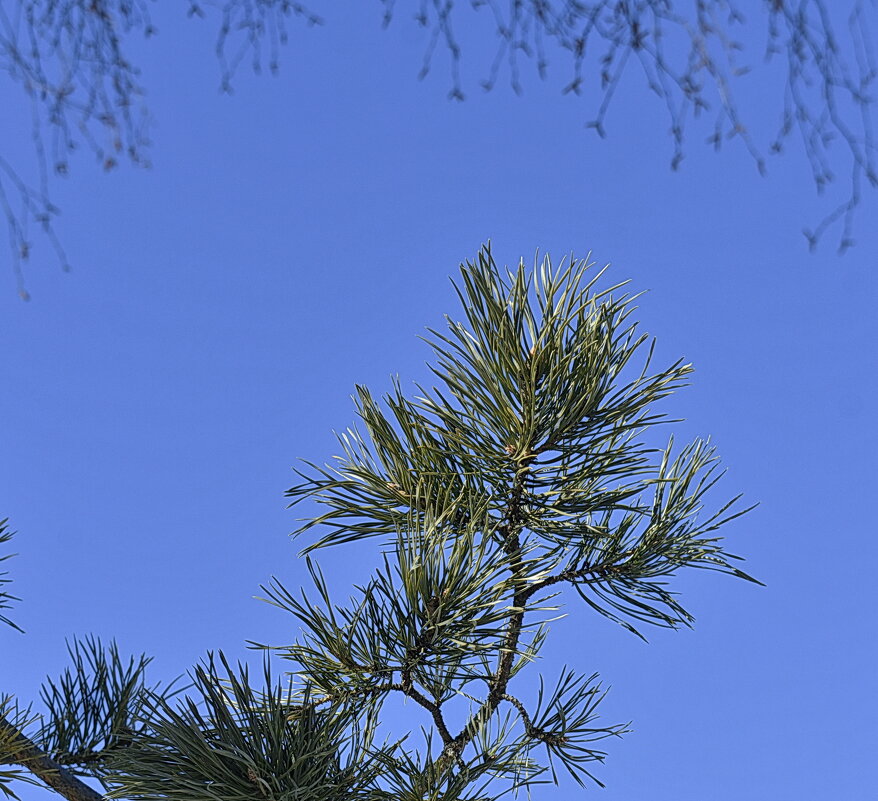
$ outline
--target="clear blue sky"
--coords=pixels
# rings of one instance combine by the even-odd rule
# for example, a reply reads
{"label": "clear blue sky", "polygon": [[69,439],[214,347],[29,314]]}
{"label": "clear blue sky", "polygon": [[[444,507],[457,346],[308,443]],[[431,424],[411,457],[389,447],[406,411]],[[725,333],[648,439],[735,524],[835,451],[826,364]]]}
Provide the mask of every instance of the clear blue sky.
{"label": "clear blue sky", "polygon": [[[726,531],[730,546],[767,588],[713,575],[680,576],[677,585],[697,619],[694,631],[652,631],[647,645],[571,601],[568,618],[554,625],[543,667],[552,676],[564,660],[613,686],[603,708],[606,722],[633,720],[633,733],[609,744],[610,759],[596,771],[608,789],[588,791],[607,801],[873,799],[878,717],[875,688],[875,417],[878,285],[877,202],[868,193],[857,223],[858,246],[840,259],[831,236],[810,256],[800,231],[822,212],[799,148],[770,164],[766,180],[733,142],[717,157],[693,134],[682,170],[672,174],[664,111],[634,79],[624,81],[602,142],[582,125],[592,111],[583,99],[561,95],[562,64],[544,85],[530,78],[520,99],[503,84],[486,96],[476,86],[483,63],[471,49],[466,103],[448,102],[443,56],[426,82],[416,80],[424,43],[416,26],[402,16],[384,33],[375,2],[310,30],[295,26],[277,78],[240,74],[233,97],[219,95],[213,23],[184,20],[180,9],[158,14],[159,36],[141,52],[154,125],[153,170],[103,174],[82,154],[54,196],[63,213],[58,228],[75,269],[62,275],[43,244],[26,276],[32,303],[18,300],[11,271],[0,271],[0,416],[3,420],[0,511],[17,531],[13,591],[24,599],[14,613],[27,635],[0,629],[0,690],[32,698],[43,676],[65,665],[65,636],[90,633],[116,638],[123,650],[153,654],[156,679],[183,673],[210,648],[243,655],[247,638],[283,644],[296,637],[293,619],[252,598],[272,574],[295,588],[306,574],[287,535],[295,523],[282,498],[298,457],[322,461],[336,451],[332,432],[351,423],[353,384],[386,390],[394,373],[406,381],[422,376],[427,352],[416,336],[457,306],[447,277],[489,237],[499,260],[514,263],[536,251],[588,253],[645,295],[638,316],[667,362],[682,356],[696,365],[695,383],[664,406],[685,419],[680,435],[712,435],[728,468],[725,489],[762,505]],[[325,556],[333,584],[341,592],[364,576],[376,553],[360,548]],[[765,91],[750,110],[770,130],[776,109]],[[535,800],[580,797],[572,784],[536,790]],[[28,153],[10,120],[5,153]],[[25,801],[48,798],[24,787]]]}

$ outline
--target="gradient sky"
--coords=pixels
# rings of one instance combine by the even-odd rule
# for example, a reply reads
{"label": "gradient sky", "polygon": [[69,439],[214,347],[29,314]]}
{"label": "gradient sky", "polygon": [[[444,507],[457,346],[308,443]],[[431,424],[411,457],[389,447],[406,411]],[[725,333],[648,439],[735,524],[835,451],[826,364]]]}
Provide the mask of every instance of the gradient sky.
{"label": "gradient sky", "polygon": [[[158,13],[159,36],[142,50],[141,64],[154,118],[153,169],[102,174],[83,153],[54,196],[63,213],[57,227],[75,269],[63,275],[41,242],[25,277],[32,302],[19,301],[11,271],[0,271],[0,415],[3,419],[0,517],[9,516],[19,556],[9,564],[21,602],[12,614],[28,634],[0,629],[0,690],[33,699],[43,676],[65,665],[65,637],[90,633],[117,639],[123,651],[153,654],[156,680],[182,673],[212,648],[244,656],[246,641],[291,642],[297,629],[290,617],[252,598],[272,574],[296,588],[306,573],[287,534],[309,509],[288,512],[283,496],[298,457],[322,462],[337,450],[331,431],[352,423],[354,383],[385,391],[395,373],[405,382],[424,376],[427,351],[416,336],[458,308],[448,277],[490,237],[498,262],[530,261],[535,251],[592,256],[638,292],[642,328],[657,337],[659,359],[695,362],[694,385],[664,403],[665,412],[685,418],[678,436],[711,435],[728,469],[724,490],[762,505],[726,530],[729,546],[766,588],[711,574],[682,575],[675,583],[697,620],[693,631],[652,630],[647,645],[570,600],[568,618],[554,625],[541,668],[552,677],[564,661],[613,687],[602,708],[605,722],[632,721],[633,734],[608,744],[608,762],[595,770],[608,789],[538,788],[533,798],[551,800],[591,794],[606,801],[873,799],[878,713],[875,690],[875,479],[878,318],[878,205],[868,193],[857,222],[857,246],[839,258],[833,233],[810,255],[800,231],[823,213],[799,148],[771,163],[765,180],[735,142],[716,155],[700,143],[709,131],[693,131],[681,171],[672,174],[664,111],[631,74],[609,116],[606,142],[584,128],[592,107],[582,98],[561,94],[563,64],[543,83],[527,78],[522,98],[502,84],[490,95],[477,89],[484,62],[471,50],[466,103],[449,102],[444,60],[419,83],[423,36],[403,14],[384,32],[375,2],[309,30],[295,25],[277,78],[239,75],[234,96],[219,95],[211,21],[186,21],[180,9]],[[368,545],[322,557],[340,598],[378,556]],[[760,88],[748,110],[767,138],[778,108]],[[27,158],[27,141],[10,120],[2,146],[10,157]],[[44,792],[22,787],[24,801],[49,798]]]}

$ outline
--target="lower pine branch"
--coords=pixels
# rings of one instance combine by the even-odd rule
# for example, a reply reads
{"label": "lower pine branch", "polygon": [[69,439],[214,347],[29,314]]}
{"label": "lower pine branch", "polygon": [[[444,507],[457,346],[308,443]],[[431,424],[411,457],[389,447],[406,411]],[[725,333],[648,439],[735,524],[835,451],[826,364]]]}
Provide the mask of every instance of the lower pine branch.
{"label": "lower pine branch", "polygon": [[11,738],[15,749],[9,757],[11,764],[19,765],[27,770],[35,777],[69,801],[107,801],[104,797],[47,754],[29,738],[17,729],[4,718],[0,717],[0,733]]}

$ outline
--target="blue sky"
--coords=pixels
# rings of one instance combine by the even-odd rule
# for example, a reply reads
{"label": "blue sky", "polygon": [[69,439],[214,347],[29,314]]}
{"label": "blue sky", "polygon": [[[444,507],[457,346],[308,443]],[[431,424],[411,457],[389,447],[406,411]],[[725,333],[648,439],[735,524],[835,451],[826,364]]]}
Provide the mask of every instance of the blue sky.
{"label": "blue sky", "polygon": [[[103,174],[82,154],[54,196],[63,213],[57,227],[75,269],[63,275],[43,244],[25,275],[32,302],[18,300],[11,271],[0,294],[3,444],[1,513],[18,533],[12,569],[24,636],[0,630],[0,689],[32,699],[43,676],[65,665],[65,637],[95,633],[129,651],[153,654],[156,679],[182,673],[212,648],[243,656],[245,640],[289,643],[297,630],[291,618],[252,598],[272,574],[295,588],[306,576],[288,534],[295,522],[283,499],[298,457],[322,461],[336,451],[332,431],[353,422],[353,384],[386,390],[394,373],[406,382],[425,375],[427,352],[416,336],[457,308],[448,277],[490,237],[497,260],[512,264],[536,252],[588,254],[641,291],[639,319],[667,363],[683,356],[697,367],[693,385],[665,403],[666,412],[685,418],[679,436],[712,435],[728,469],[725,489],[762,505],[725,534],[765,589],[716,575],[682,575],[675,583],[697,619],[694,631],[652,631],[647,645],[570,601],[568,618],[554,625],[542,668],[551,676],[565,661],[613,686],[602,710],[607,722],[632,720],[633,733],[610,744],[601,799],[868,799],[875,791],[867,767],[878,745],[878,706],[875,695],[874,466],[878,278],[875,198],[867,195],[856,224],[857,247],[839,258],[831,232],[816,254],[809,254],[800,230],[823,212],[799,149],[770,162],[766,180],[733,142],[717,156],[692,135],[681,171],[672,174],[663,110],[631,76],[618,95],[603,142],[583,126],[592,111],[584,99],[562,94],[563,65],[517,97],[503,84],[486,96],[476,88],[483,61],[467,62],[468,101],[450,102],[442,57],[426,81],[417,80],[425,40],[403,15],[383,32],[377,3],[308,30],[295,26],[277,78],[240,73],[233,96],[219,95],[211,22],[185,22],[176,10],[158,14],[159,35],[140,57],[154,124],[153,169]],[[323,557],[338,593],[364,577],[377,552],[360,547]],[[754,88],[750,114],[769,131],[776,109],[767,90]],[[10,123],[4,152],[25,158],[27,143]],[[579,797],[570,783],[536,790],[535,799]],[[24,801],[49,797],[24,788]]]}

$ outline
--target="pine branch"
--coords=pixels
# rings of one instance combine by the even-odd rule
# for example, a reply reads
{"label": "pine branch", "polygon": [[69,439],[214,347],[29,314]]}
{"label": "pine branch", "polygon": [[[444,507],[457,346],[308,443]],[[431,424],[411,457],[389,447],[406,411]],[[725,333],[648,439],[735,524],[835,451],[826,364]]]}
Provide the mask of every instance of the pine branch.
{"label": "pine branch", "polygon": [[[18,598],[0,589],[0,623],[8,625],[21,632],[21,628],[9,618],[2,614],[2,610],[7,609],[11,607],[11,602],[18,601]],[[10,541],[13,536],[13,532],[9,531],[7,525],[8,519],[0,520],[0,546]],[[4,571],[0,573],[0,588],[7,584],[11,583],[11,579],[7,578],[7,573]],[[5,553],[0,556],[0,564],[14,555]]]}
{"label": "pine branch", "polygon": [[469,719],[451,743],[447,743],[443,758],[457,760],[478,732],[480,721],[492,717],[506,694],[506,690],[511,677],[514,661],[519,649],[519,645],[528,599],[521,540],[522,521],[521,509],[524,490],[525,471],[518,471],[514,479],[504,517],[504,524],[497,530],[504,552],[509,556],[512,587],[511,612],[507,622],[501,652],[496,669],[488,682],[489,690],[486,699],[481,706]]}
{"label": "pine branch", "polygon": [[[569,583],[592,609],[639,634],[631,621],[671,627],[692,620],[663,580],[683,567],[698,567],[750,578],[733,566],[714,531],[744,512],[728,511],[737,498],[706,519],[701,517],[704,497],[720,477],[713,448],[699,439],[679,452],[655,447],[644,433],[668,420],[652,407],[685,383],[693,368],[681,361],[652,373],[653,343],[645,347],[642,368],[631,364],[648,339],[629,320],[633,299],[617,286],[597,292],[588,261],[571,260],[554,269],[549,261],[501,274],[486,246],[475,261],[461,266],[460,295],[466,322],[449,319],[447,332],[429,331],[440,387],[419,387],[420,396],[408,401],[397,383],[381,405],[365,388],[358,388],[357,408],[366,432],[351,428],[339,438],[344,453],[288,492],[294,504],[308,497],[324,507],[324,513],[308,518],[297,534],[321,524],[330,529],[305,551],[378,536],[386,537],[383,565],[347,607],[332,604],[320,570],[308,562],[322,605],[292,595],[276,582],[268,589],[269,601],[294,614],[304,631],[300,641],[283,649],[304,684],[320,691],[317,701],[364,703],[377,715],[386,693],[402,692],[429,713],[442,747],[434,754],[428,732],[426,751],[388,756],[382,777],[397,792],[380,798],[470,797],[472,783],[502,778],[518,789],[530,784],[557,759],[576,781],[598,781],[585,766],[606,756],[592,743],[624,732],[622,726],[596,727],[591,723],[603,694],[595,680],[564,670],[551,693],[541,687],[535,712],[509,691],[512,678],[534,659],[546,635],[546,613],[553,588]],[[445,704],[453,698],[469,699],[471,712],[455,734],[448,729]],[[548,766],[544,769],[529,756],[536,746],[547,748]]]}
{"label": "pine branch", "polygon": [[54,760],[29,738],[17,729],[4,717],[0,717],[0,736],[14,738],[17,747],[8,757],[10,764],[18,765],[26,769],[49,787],[70,801],[107,801],[103,796],[74,775],[71,771]]}

